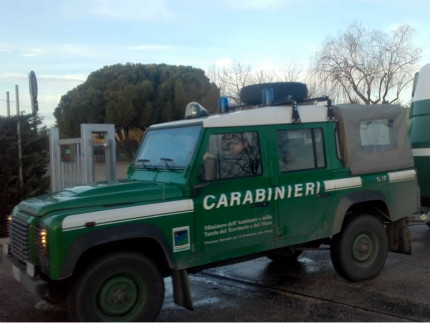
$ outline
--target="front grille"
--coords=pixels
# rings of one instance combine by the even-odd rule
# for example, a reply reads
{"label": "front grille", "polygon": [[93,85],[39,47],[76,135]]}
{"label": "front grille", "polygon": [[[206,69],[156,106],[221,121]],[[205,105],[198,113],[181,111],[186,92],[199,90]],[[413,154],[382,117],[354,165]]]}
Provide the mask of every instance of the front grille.
{"label": "front grille", "polygon": [[29,225],[24,221],[20,220],[14,217],[11,223],[11,233],[10,237],[11,241],[10,248],[10,252],[16,257],[24,262],[29,260]]}

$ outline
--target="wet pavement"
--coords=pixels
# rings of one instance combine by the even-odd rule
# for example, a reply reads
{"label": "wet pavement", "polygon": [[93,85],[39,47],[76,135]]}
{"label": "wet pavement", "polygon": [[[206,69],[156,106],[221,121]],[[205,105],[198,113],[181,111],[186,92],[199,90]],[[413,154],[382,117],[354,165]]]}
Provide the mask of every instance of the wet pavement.
{"label": "wet pavement", "polygon": [[[348,282],[336,273],[331,263],[329,251],[305,251],[298,261],[288,266],[275,264],[266,258],[261,258],[243,263],[206,270],[198,274],[190,275],[191,290],[194,303],[194,311],[183,309],[173,303],[170,279],[166,279],[166,298],[157,321],[344,321],[430,321],[430,295],[429,291],[430,277],[430,228],[426,225],[411,225],[413,252],[411,256],[390,253],[385,266],[380,275],[373,280],[357,283]],[[0,269],[0,321],[67,321],[67,313],[62,307],[50,305],[26,292],[11,276]]]}

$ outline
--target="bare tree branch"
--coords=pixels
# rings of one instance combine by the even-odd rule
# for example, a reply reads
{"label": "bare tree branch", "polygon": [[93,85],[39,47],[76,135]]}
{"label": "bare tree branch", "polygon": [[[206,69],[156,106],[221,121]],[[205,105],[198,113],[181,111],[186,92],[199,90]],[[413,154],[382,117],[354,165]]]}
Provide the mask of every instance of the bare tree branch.
{"label": "bare tree branch", "polygon": [[313,68],[314,72],[320,80],[337,84],[336,88],[341,89],[343,99],[352,102],[359,101],[364,104],[387,103],[395,102],[406,85],[413,80],[413,76],[416,69],[416,64],[420,58],[421,50],[414,48],[411,43],[414,32],[413,28],[409,26],[401,26],[390,34],[386,34],[375,30],[369,31],[358,23],[353,23],[345,32],[333,37],[329,37],[325,42],[321,51],[317,53]]}
{"label": "bare tree branch", "polygon": [[242,88],[248,85],[260,83],[266,83],[282,81],[289,82],[295,82],[304,79],[303,73],[303,69],[299,64],[291,63],[281,66],[276,71],[270,70],[269,71],[261,70],[253,71],[251,65],[246,65],[235,61],[229,67],[219,68],[213,65],[206,72],[206,74],[211,81],[217,85],[222,96],[228,97],[233,105],[240,104],[240,92]]}

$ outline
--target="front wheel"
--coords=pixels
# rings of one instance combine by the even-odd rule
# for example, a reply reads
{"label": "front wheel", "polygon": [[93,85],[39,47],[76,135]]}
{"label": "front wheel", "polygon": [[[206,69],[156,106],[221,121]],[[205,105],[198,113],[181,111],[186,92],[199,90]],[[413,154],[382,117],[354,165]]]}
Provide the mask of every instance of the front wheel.
{"label": "front wheel", "polygon": [[376,217],[369,215],[361,215],[351,220],[346,226],[343,231],[332,239],[331,248],[331,257],[334,267],[339,274],[345,278],[352,281],[361,281],[373,278],[379,274],[385,263],[388,253],[388,239],[383,225]]}
{"label": "front wheel", "polygon": [[151,321],[156,318],[162,306],[164,298],[164,283],[163,279],[154,263],[148,258],[140,254],[131,252],[117,252],[104,257],[93,263],[73,282],[67,303],[69,313],[73,321]]}

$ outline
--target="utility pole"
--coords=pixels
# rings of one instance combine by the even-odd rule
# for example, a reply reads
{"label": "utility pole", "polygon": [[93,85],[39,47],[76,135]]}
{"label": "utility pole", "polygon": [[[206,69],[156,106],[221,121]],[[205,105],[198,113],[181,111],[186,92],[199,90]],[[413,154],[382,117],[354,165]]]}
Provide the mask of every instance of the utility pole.
{"label": "utility pole", "polygon": [[7,109],[7,116],[10,117],[10,104],[9,95],[9,91],[6,91],[6,95]]}

